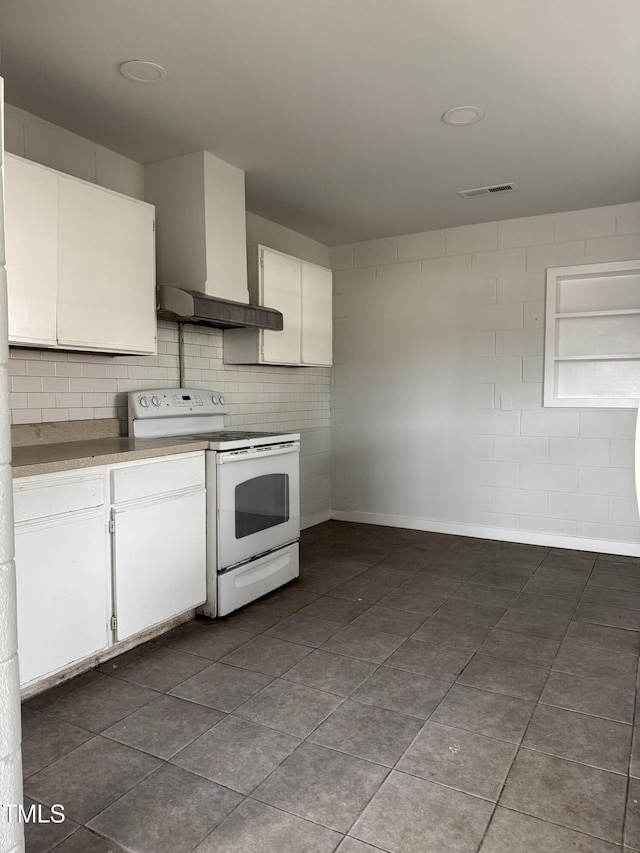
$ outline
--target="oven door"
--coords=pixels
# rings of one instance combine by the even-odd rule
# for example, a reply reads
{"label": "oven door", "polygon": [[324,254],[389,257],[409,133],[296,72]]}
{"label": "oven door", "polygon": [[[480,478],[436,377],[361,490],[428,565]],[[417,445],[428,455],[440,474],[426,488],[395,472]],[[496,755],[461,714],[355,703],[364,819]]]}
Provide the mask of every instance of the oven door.
{"label": "oven door", "polygon": [[219,571],[272,550],[299,538],[300,527],[299,506],[299,442],[217,453],[217,562]]}

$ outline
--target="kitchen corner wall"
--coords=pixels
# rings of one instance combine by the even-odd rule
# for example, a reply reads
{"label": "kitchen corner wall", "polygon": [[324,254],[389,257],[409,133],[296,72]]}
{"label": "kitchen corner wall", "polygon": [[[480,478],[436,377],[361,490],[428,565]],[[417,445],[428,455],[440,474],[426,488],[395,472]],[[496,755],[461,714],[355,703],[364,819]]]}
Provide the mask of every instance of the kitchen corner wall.
{"label": "kitchen corner wall", "polygon": [[333,517],[640,556],[640,530],[633,472],[634,409],[542,408],[542,368],[545,279],[546,267],[639,258],[640,254],[640,203],[636,203],[462,227],[336,247],[331,254],[335,278],[335,345],[332,395]]}
{"label": "kitchen corner wall", "polygon": [[[198,326],[184,326],[185,385],[224,392],[229,405],[228,426],[301,431],[301,513],[304,526],[329,518],[330,507],[330,368],[300,368],[223,364],[223,332]],[[12,347],[10,357],[12,423],[24,423],[118,417],[125,423],[127,391],[179,385],[177,324],[166,321],[158,321],[158,355],[117,357]],[[143,197],[144,171],[141,165],[23,111],[6,106],[6,150],[64,172],[135,197]],[[326,267],[330,266],[330,250],[325,245],[247,212],[247,241],[262,244]]]}
{"label": "kitchen corner wall", "polygon": [[[7,310],[4,235],[2,171],[0,167],[0,802],[2,809],[0,816],[0,853],[21,853],[24,849],[23,824],[9,817],[8,805],[22,803],[22,783],[20,695],[17,648],[16,589],[14,550],[11,456],[11,444],[9,424],[8,379]],[[2,158],[2,120],[3,82],[0,77],[0,158]]]}

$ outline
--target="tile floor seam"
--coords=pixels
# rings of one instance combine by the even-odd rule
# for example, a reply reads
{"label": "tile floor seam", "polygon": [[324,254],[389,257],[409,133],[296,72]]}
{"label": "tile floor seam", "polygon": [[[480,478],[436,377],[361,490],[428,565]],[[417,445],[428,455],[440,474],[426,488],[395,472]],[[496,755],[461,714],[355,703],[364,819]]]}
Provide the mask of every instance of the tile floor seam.
{"label": "tile floor seam", "polygon": [[[628,806],[630,794],[631,780],[631,766],[633,754],[633,740],[630,748],[627,771],[627,781],[624,800],[624,808],[622,832],[622,844],[625,845],[626,841],[627,827],[627,823],[629,815]],[[639,657],[636,667],[635,694],[634,708],[632,718],[632,733],[634,732],[636,724],[636,720],[638,709],[638,680],[640,669],[640,659]]]}
{"label": "tile floor seam", "polygon": [[[545,682],[540,691],[533,710],[526,725],[516,751],[505,776],[489,820],[479,844],[476,849],[476,853],[480,853],[482,846],[491,826],[495,815],[505,790],[510,774],[523,746],[524,741],[531,725],[536,708],[539,704],[551,674],[553,665],[567,634],[571,620],[568,623],[550,667]],[[575,605],[573,613],[575,613],[580,603]]]}

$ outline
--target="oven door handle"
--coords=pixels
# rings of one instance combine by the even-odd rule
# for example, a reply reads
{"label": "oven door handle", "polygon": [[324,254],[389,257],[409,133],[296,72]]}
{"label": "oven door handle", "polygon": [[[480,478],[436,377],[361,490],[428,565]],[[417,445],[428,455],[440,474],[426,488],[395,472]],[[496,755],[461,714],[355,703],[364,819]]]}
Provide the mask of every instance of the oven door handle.
{"label": "oven door handle", "polygon": [[299,452],[300,446],[299,442],[295,442],[287,444],[265,447],[265,449],[259,450],[239,450],[216,454],[216,460],[217,464],[227,464],[233,462],[241,462],[247,460],[265,458],[274,456]]}

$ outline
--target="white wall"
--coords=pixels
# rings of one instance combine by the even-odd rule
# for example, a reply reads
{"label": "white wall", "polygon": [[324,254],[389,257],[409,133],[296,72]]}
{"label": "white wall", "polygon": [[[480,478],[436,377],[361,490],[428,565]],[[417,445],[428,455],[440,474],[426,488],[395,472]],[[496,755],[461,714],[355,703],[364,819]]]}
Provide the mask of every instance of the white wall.
{"label": "white wall", "polygon": [[[223,391],[231,409],[226,425],[302,431],[301,497],[304,525],[328,517],[330,506],[330,370],[326,368],[303,368],[233,365],[225,365],[222,360],[223,336],[219,330],[187,325],[185,335],[185,385]],[[11,349],[10,358],[12,423],[16,424],[112,417],[118,416],[126,422],[126,395],[129,390],[179,385],[177,324],[159,320],[157,355],[116,357],[78,353],[63,353],[18,347]],[[7,151],[136,197],[143,197],[143,166],[19,109],[7,106]],[[330,248],[248,212],[247,217],[247,239],[329,267]]]}
{"label": "white wall", "polygon": [[542,405],[543,299],[547,266],[640,258],[640,204],[623,205],[442,230],[337,247],[332,253],[335,276],[335,361],[332,392],[333,506],[338,517],[607,551],[639,554],[640,531],[632,466],[634,411],[627,409],[544,409]]}
{"label": "white wall", "polygon": [[[22,782],[20,704],[17,645],[15,568],[13,560],[14,554],[10,431],[9,427],[7,322],[6,275],[5,270],[2,172],[0,168],[0,803],[2,807],[0,818],[0,853],[16,853],[24,850],[23,830],[21,823],[7,821],[6,805],[22,803]],[[0,78],[0,159],[2,155],[2,82]]]}

